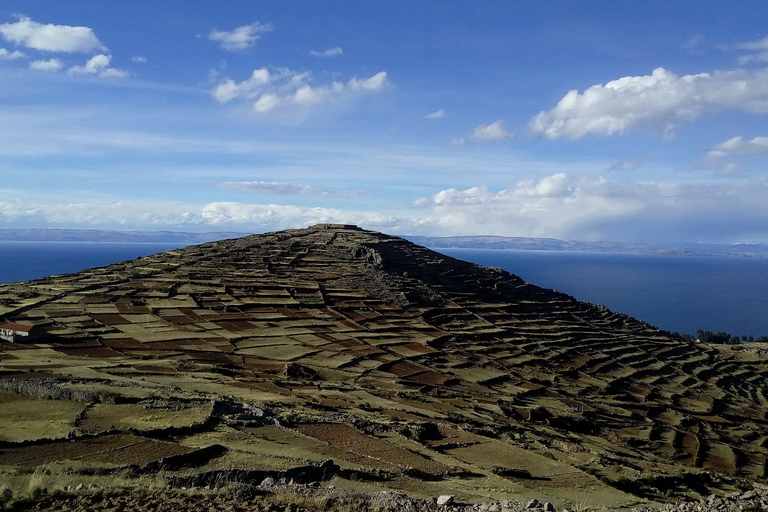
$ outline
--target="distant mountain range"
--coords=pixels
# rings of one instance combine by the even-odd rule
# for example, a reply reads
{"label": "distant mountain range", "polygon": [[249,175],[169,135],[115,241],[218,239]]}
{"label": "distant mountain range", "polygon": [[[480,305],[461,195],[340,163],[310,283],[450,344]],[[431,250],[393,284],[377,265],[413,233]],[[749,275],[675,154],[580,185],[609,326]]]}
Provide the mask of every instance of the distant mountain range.
{"label": "distant mountain range", "polygon": [[[661,247],[635,243],[627,243],[607,241],[586,241],[520,237],[486,236],[474,236],[431,237],[427,236],[407,236],[403,237],[417,244],[432,248],[442,248],[556,251],[623,253],[674,255],[722,255],[749,257],[768,257],[768,244],[705,244],[681,243],[674,247]],[[240,232],[210,232],[198,233],[167,231],[115,231],[88,229],[0,229],[0,241],[49,241],[72,242],[139,243],[175,243],[192,245],[241,237],[251,234]]]}
{"label": "distant mountain range", "polygon": [[97,242],[120,243],[175,243],[192,245],[245,236],[251,233],[233,232],[212,232],[198,233],[163,231],[113,231],[89,229],[0,229],[0,241],[39,241],[62,242]]}

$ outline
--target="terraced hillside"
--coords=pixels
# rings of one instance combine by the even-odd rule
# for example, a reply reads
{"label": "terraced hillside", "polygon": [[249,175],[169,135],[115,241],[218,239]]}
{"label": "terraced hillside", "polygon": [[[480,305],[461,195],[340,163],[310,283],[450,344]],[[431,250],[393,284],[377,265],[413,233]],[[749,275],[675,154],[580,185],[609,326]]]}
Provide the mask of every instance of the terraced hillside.
{"label": "terraced hillside", "polygon": [[246,478],[331,479],[335,486],[371,489],[394,488],[418,495],[456,494],[467,500],[503,496],[547,498],[558,505],[635,504],[640,499],[686,498],[766,479],[768,366],[762,347],[720,347],[688,343],[631,318],[524,282],[510,273],[449,258],[398,238],[349,226],[323,225],[200,245],[83,272],[0,287],[0,314],[9,323],[41,326],[47,334],[42,339],[0,345],[0,464],[9,477],[44,466],[62,482],[131,468],[133,476],[161,473],[173,485],[211,485],[211,475]]}

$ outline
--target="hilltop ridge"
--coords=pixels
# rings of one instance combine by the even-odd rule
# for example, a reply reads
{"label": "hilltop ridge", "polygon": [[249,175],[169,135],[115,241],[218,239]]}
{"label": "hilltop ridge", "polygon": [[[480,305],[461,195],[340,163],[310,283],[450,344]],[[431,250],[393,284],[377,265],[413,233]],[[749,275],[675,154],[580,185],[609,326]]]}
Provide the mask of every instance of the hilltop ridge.
{"label": "hilltop ridge", "polygon": [[[0,424],[0,434],[13,449],[0,454],[0,465],[34,463],[40,455],[23,443],[47,439],[49,453],[59,440],[71,434],[74,445],[93,436],[107,444],[137,434],[160,458],[205,450],[196,470],[181,463],[177,477],[225,468],[278,474],[296,466],[334,459],[336,486],[366,481],[424,496],[449,490],[468,499],[506,495],[547,498],[560,506],[574,503],[577,488],[603,503],[626,506],[643,499],[695,496],[766,478],[767,366],[760,352],[687,343],[634,318],[528,283],[507,272],[451,258],[399,238],[351,226],[326,224],[203,244],[86,271],[0,287],[0,315],[7,321],[44,327],[48,337],[28,343],[0,343],[0,378],[5,388],[93,403],[75,417],[67,417],[37,437]],[[98,465],[97,452],[82,459]],[[85,388],[93,395],[71,394]],[[151,457],[141,463],[153,468]]]}

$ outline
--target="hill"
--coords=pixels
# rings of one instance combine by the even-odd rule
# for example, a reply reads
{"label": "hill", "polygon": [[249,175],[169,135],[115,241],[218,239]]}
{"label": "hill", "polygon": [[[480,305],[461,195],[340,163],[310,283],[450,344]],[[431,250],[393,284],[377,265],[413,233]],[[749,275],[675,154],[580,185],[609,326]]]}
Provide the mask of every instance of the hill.
{"label": "hill", "polygon": [[194,246],[87,271],[0,287],[0,313],[6,322],[42,328],[45,336],[0,343],[0,399],[6,413],[0,420],[0,465],[12,486],[20,487],[34,468],[49,468],[38,478],[49,486],[76,486],[87,475],[96,483],[119,474],[128,479],[161,478],[170,487],[217,486],[236,480],[259,483],[266,477],[297,483],[324,480],[339,488],[362,490],[395,489],[420,497],[454,494],[463,501],[535,498],[562,506],[634,506],[650,500],[688,499],[749,486],[766,478],[767,369],[763,349],[691,344],[627,316],[528,283],[504,271],[453,259],[398,238],[349,226],[321,225]]}

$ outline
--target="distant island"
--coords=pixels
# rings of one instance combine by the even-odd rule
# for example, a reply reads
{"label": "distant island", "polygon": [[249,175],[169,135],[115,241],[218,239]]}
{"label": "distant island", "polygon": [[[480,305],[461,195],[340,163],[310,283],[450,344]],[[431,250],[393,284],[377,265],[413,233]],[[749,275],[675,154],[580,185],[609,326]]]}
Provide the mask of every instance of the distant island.
{"label": "distant island", "polygon": [[[608,241],[590,241],[564,240],[552,238],[510,237],[486,235],[436,237],[430,236],[402,235],[405,239],[430,248],[517,250],[624,253],[671,255],[701,255],[755,257],[768,257],[768,244],[708,244],[682,243],[674,247],[650,246],[645,244]],[[191,245],[242,237],[251,234],[242,232],[202,232],[198,233],[169,231],[120,231],[89,229],[42,229],[25,228],[21,229],[0,229],[0,241],[100,242],[109,243],[174,243]]]}

